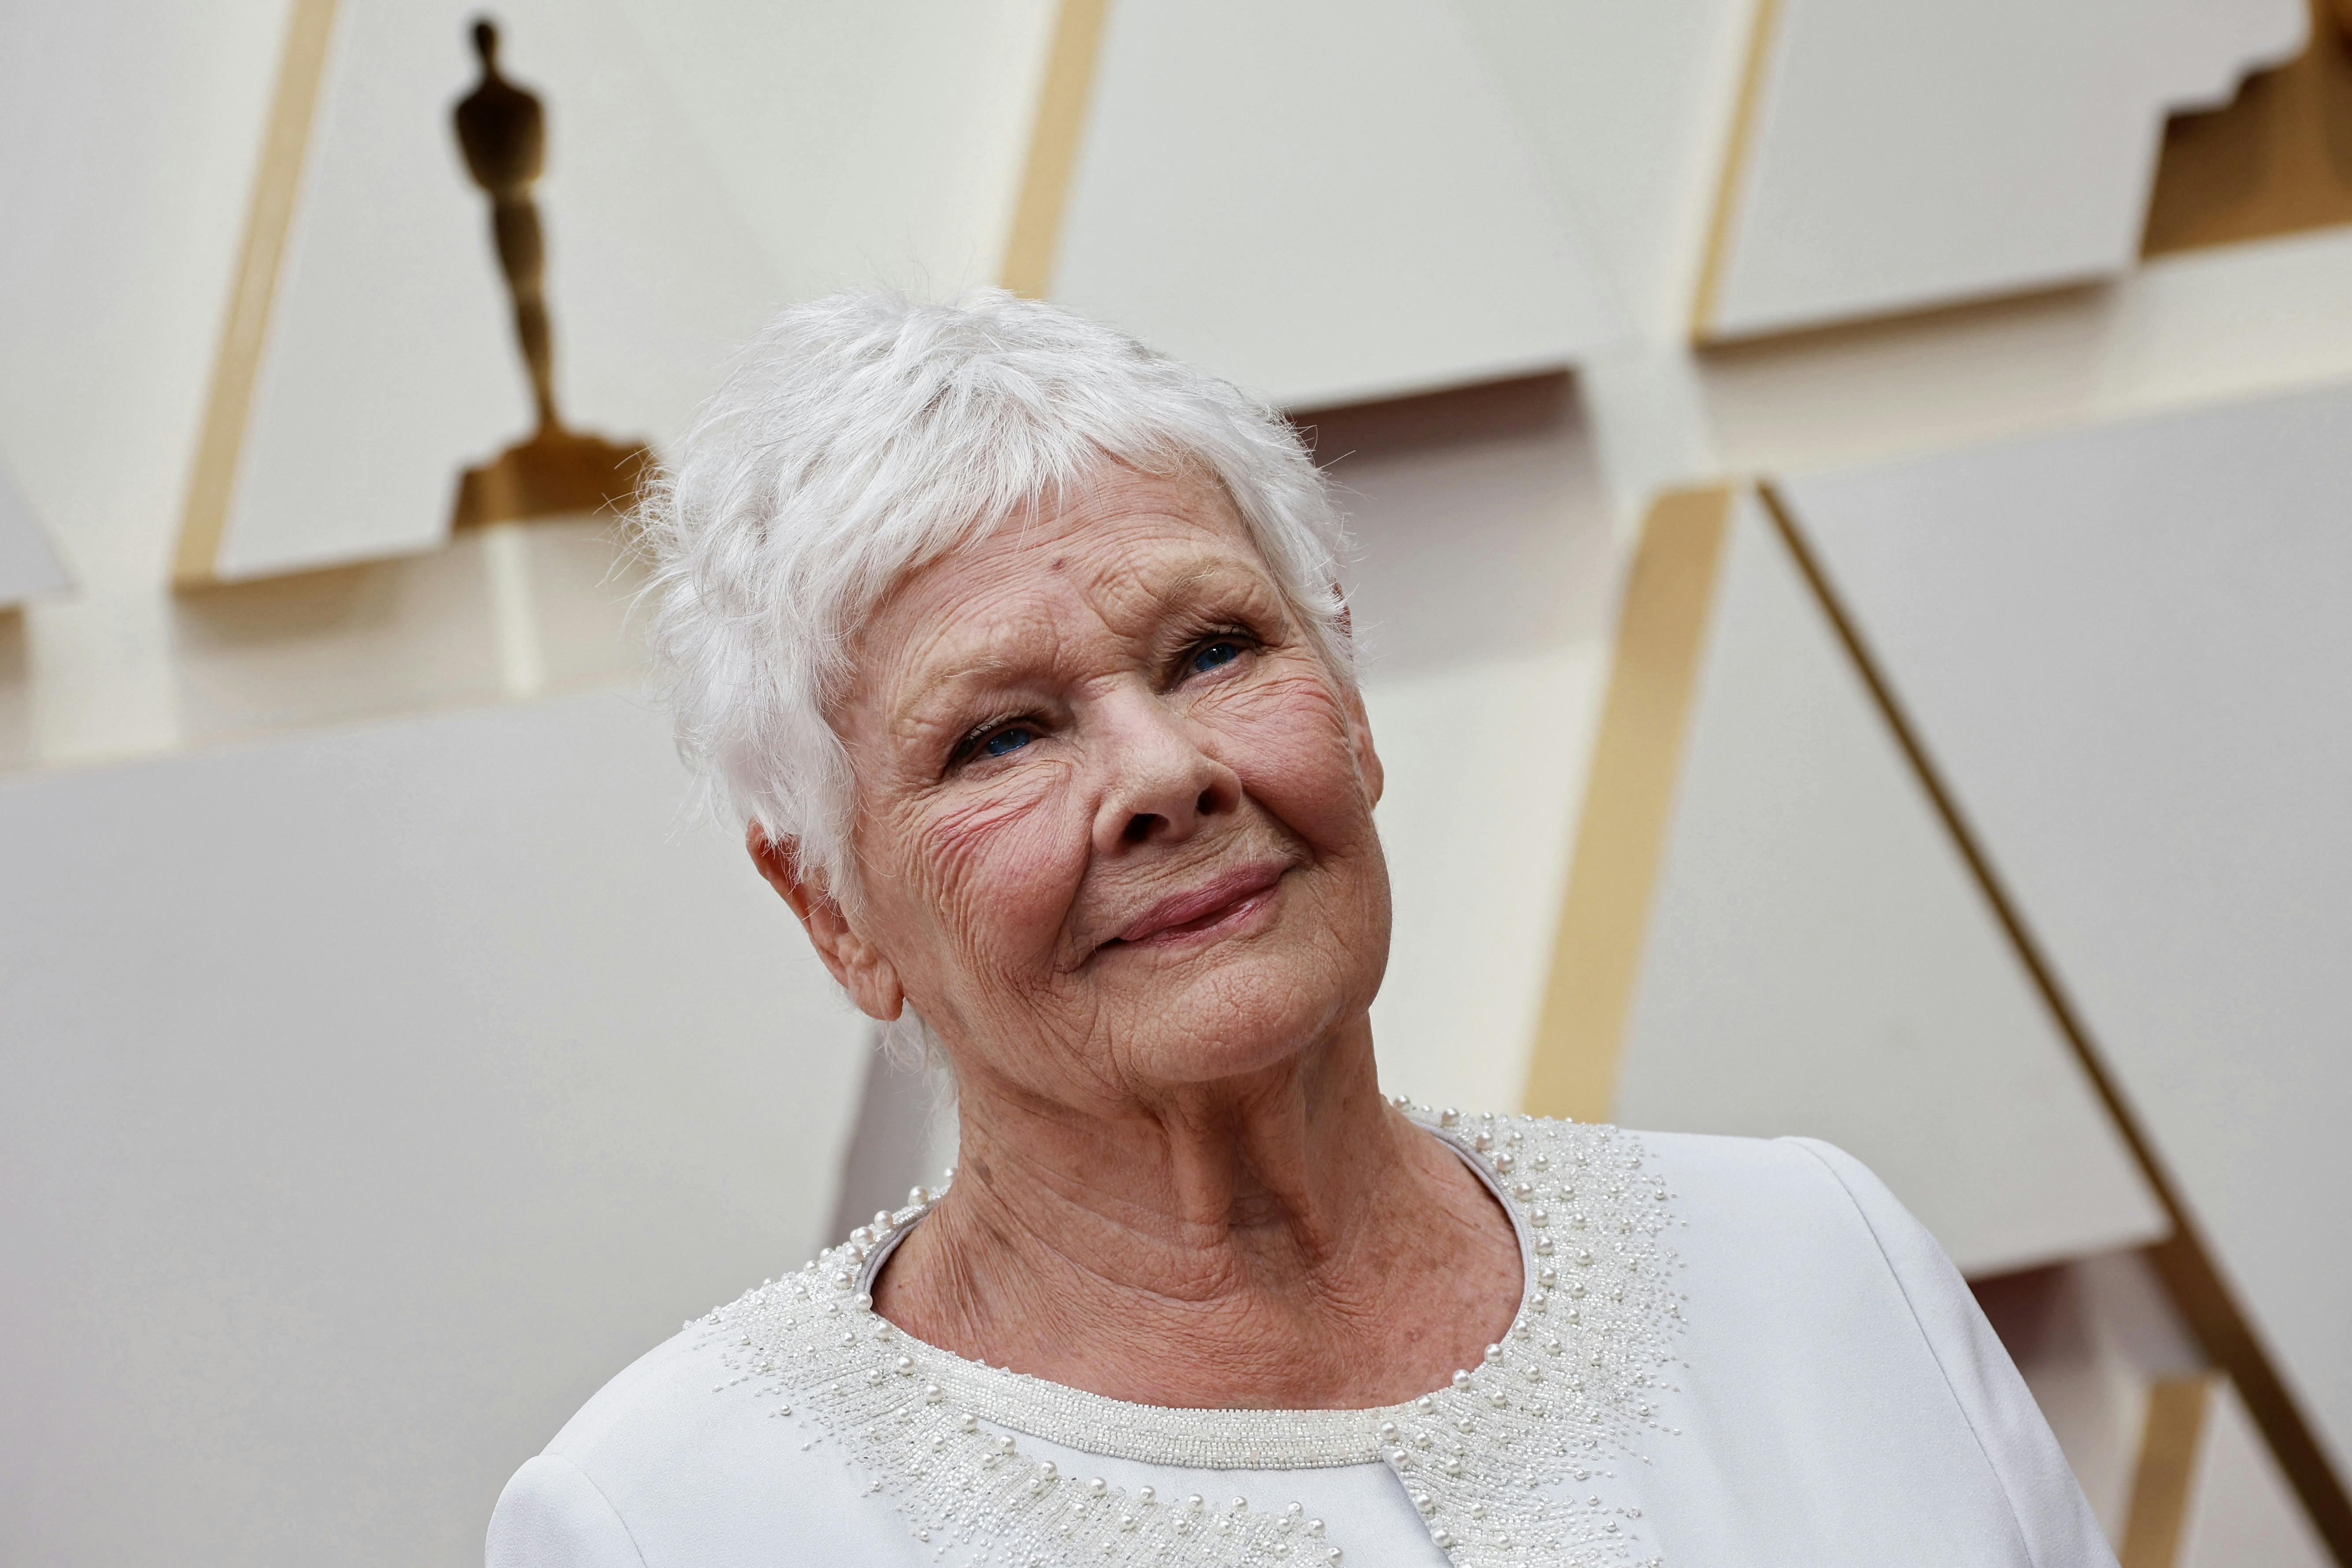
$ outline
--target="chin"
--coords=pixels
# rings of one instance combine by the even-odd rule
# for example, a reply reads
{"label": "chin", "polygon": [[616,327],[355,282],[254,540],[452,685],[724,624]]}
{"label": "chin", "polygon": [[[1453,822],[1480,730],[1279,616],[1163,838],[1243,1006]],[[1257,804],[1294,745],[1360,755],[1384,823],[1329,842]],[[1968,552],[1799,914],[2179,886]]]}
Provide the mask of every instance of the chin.
{"label": "chin", "polygon": [[1368,1010],[1378,976],[1366,984],[1334,984],[1332,975],[1315,975],[1316,984],[1302,984],[1297,965],[1239,963],[1192,977],[1172,994],[1161,994],[1134,1008],[1126,1057],[1128,1070],[1147,1080],[1172,1085],[1206,1083],[1268,1071],[1300,1058],[1340,1025]]}

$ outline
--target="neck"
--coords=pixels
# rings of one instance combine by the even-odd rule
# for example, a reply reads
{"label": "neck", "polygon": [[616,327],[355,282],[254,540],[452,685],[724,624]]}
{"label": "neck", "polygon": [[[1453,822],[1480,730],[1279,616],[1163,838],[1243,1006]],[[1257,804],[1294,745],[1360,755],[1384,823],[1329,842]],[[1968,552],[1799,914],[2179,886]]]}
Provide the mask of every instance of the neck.
{"label": "neck", "polygon": [[1501,1208],[1452,1152],[1395,1111],[1377,1092],[1369,1026],[1360,1018],[1297,1059],[1235,1080],[1147,1091],[1106,1107],[1077,1107],[982,1080],[962,1086],[959,1172],[952,1191],[902,1246],[877,1285],[877,1310],[914,1335],[965,1356],[1132,1402],[1180,1406],[1341,1407],[1393,1404],[1439,1385],[1505,1331],[1520,1295],[1517,1248]]}

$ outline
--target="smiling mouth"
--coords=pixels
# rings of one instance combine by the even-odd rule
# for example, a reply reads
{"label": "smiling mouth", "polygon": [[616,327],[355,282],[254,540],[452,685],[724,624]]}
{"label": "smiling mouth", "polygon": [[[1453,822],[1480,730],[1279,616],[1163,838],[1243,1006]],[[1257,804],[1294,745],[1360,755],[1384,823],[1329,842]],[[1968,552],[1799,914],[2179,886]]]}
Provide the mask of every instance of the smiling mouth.
{"label": "smiling mouth", "polygon": [[1215,937],[1244,924],[1271,901],[1286,868],[1278,863],[1238,868],[1216,879],[1202,887],[1160,901],[1104,946],[1173,946]]}

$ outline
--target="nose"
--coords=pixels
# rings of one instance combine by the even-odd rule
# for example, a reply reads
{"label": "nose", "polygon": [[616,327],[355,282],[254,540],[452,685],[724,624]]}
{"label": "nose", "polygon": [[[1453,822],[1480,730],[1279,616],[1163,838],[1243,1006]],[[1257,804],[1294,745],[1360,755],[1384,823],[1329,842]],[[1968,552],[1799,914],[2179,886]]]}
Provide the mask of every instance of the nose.
{"label": "nose", "polygon": [[1241,784],[1233,769],[1204,748],[1202,731],[1154,694],[1130,690],[1106,699],[1098,715],[1107,777],[1097,811],[1094,836],[1097,853],[1108,856],[1129,847],[1156,842],[1172,844],[1186,841],[1213,817],[1235,811],[1241,800]]}

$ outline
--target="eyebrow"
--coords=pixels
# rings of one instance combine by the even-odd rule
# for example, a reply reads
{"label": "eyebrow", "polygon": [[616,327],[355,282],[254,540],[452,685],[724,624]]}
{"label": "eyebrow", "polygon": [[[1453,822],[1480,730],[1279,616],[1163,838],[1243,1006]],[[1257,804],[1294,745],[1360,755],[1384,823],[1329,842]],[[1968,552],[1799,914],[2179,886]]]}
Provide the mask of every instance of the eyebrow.
{"label": "eyebrow", "polygon": [[[965,685],[1013,683],[1034,676],[1039,668],[1035,661],[1017,655],[986,652],[935,674],[923,676],[909,688],[903,701],[893,705],[893,720],[903,721],[942,693]],[[1162,611],[1196,593],[1202,584],[1220,577],[1236,577],[1287,611],[1278,586],[1264,574],[1241,569],[1240,562],[1209,559],[1195,562],[1151,590],[1152,603]]]}

